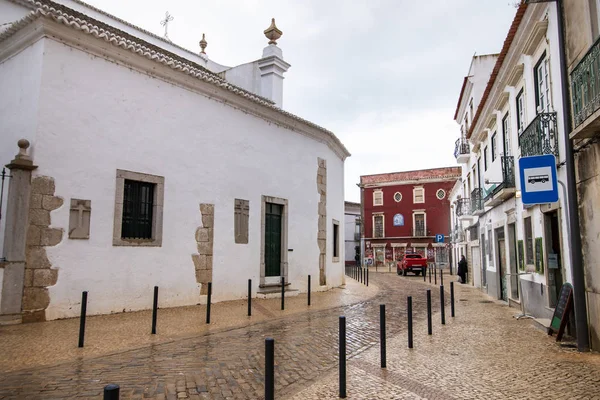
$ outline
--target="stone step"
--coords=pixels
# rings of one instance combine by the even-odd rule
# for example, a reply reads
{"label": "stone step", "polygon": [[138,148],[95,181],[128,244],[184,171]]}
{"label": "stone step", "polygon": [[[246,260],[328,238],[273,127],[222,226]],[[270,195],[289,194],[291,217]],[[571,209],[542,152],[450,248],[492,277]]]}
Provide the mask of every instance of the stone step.
{"label": "stone step", "polygon": [[[274,287],[262,288],[257,291],[256,297],[265,299],[274,298],[281,298],[281,286],[278,288]],[[292,289],[286,288],[285,291],[285,297],[293,297],[298,296],[300,290],[296,289]]]}

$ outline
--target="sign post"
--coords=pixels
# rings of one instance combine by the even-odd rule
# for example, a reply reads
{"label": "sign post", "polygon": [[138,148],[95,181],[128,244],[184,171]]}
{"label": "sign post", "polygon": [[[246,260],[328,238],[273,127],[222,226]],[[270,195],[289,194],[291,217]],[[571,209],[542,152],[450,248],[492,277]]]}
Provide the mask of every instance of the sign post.
{"label": "sign post", "polygon": [[522,199],[523,204],[531,205],[552,203],[558,201],[558,186],[557,177],[556,160],[554,155],[541,155],[539,156],[523,157],[519,159],[519,168]]}

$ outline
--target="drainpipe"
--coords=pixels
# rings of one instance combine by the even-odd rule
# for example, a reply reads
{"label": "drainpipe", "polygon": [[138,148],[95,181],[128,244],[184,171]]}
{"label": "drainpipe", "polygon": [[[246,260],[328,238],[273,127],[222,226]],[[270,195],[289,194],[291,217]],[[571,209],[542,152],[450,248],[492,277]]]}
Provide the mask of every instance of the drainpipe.
{"label": "drainpipe", "polygon": [[570,89],[569,85],[564,33],[564,23],[563,0],[556,0],[558,18],[559,52],[561,68],[561,87],[563,107],[563,119],[565,126],[565,136],[567,188],[568,226],[570,231],[569,240],[569,248],[573,281],[573,290],[575,319],[578,351],[583,352],[589,351],[590,347],[586,300],[584,271],[580,230],[577,192],[576,183],[574,155],[572,141],[569,136],[572,130],[570,107]]}

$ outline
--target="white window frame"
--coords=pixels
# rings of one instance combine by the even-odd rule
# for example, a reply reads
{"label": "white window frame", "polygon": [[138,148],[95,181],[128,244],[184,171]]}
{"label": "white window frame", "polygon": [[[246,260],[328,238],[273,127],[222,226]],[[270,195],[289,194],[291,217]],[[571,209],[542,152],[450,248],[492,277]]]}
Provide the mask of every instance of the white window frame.
{"label": "white window frame", "polygon": [[[414,188],[413,189],[413,204],[421,204],[425,203],[425,189],[422,187],[416,187]],[[421,192],[422,201],[417,201],[417,193],[420,192]]]}
{"label": "white window frame", "polygon": [[[372,236],[374,238],[385,238],[385,215],[382,213],[374,213],[372,216],[372,225],[373,229]],[[376,236],[375,222],[375,218],[380,216],[381,218],[382,216],[382,237]]]}
{"label": "white window frame", "polygon": [[415,216],[418,215],[422,215],[424,216],[423,220],[424,220],[424,233],[423,237],[427,236],[427,218],[426,216],[427,214],[425,210],[413,210],[412,218],[412,222],[413,234],[416,229],[416,220]]}
{"label": "white window frame", "polygon": [[536,86],[537,103],[539,103],[540,110],[537,110],[538,105],[536,105],[536,114],[546,112],[550,112],[551,107],[550,86],[550,75],[547,54],[543,54],[543,56],[539,59],[534,68],[534,79]]}
{"label": "white window frame", "polygon": [[[441,188],[439,188],[436,192],[436,198],[439,200],[444,200],[442,199],[446,198],[446,196],[447,194],[445,190]],[[444,195],[440,198],[438,195],[439,192],[440,194],[440,190],[443,194]]]}
{"label": "white window frame", "polygon": [[516,102],[517,122],[517,130],[518,134],[521,134],[525,128],[526,109],[525,104],[525,93],[523,87],[517,94]]}
{"label": "white window frame", "polygon": [[[402,193],[398,192],[395,192],[393,197],[395,202],[397,202],[397,203],[402,201]],[[396,196],[399,195],[399,199],[397,201]]]}
{"label": "white window frame", "polygon": [[383,191],[380,189],[378,189],[373,191],[373,205],[376,206],[383,206]]}

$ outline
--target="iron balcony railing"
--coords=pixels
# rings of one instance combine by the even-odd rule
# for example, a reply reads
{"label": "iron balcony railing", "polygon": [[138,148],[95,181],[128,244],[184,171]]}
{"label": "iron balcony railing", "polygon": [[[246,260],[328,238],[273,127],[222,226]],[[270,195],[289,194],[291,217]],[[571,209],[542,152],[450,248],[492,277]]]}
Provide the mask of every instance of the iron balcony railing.
{"label": "iron balcony railing", "polygon": [[471,198],[470,196],[471,204],[471,214],[474,214],[479,211],[483,211],[484,207],[483,202],[483,189],[481,188],[475,188],[471,193]]}
{"label": "iron balcony railing", "polygon": [[515,187],[514,156],[501,156],[502,176],[502,182],[497,185],[492,191],[487,194],[484,201],[493,198],[493,196],[499,192],[504,189],[511,188]]}
{"label": "iron balcony railing", "polygon": [[465,238],[464,235],[464,230],[463,230],[457,225],[456,224],[454,228],[452,231],[452,242],[456,243],[457,242],[463,242]]}
{"label": "iron balcony railing", "polygon": [[558,147],[558,137],[557,112],[551,112],[549,113],[539,113],[536,117],[519,136],[519,145],[521,149],[521,156],[531,156],[548,154],[552,154],[559,158]]}
{"label": "iron balcony railing", "polygon": [[470,152],[470,147],[468,141],[463,135],[462,137],[456,140],[454,154],[455,158],[458,158],[459,155],[463,155],[467,154],[467,156]]}
{"label": "iron balcony railing", "polygon": [[600,37],[591,47],[579,63],[571,73],[571,86],[574,126],[575,128],[582,124],[587,118],[600,108]]}
{"label": "iron balcony railing", "polygon": [[424,227],[416,227],[412,229],[412,236],[415,237],[422,237],[427,236],[426,233],[427,233]]}
{"label": "iron balcony railing", "polygon": [[471,202],[469,198],[459,198],[457,201],[456,213],[458,217],[463,216],[470,215],[471,213]]}

